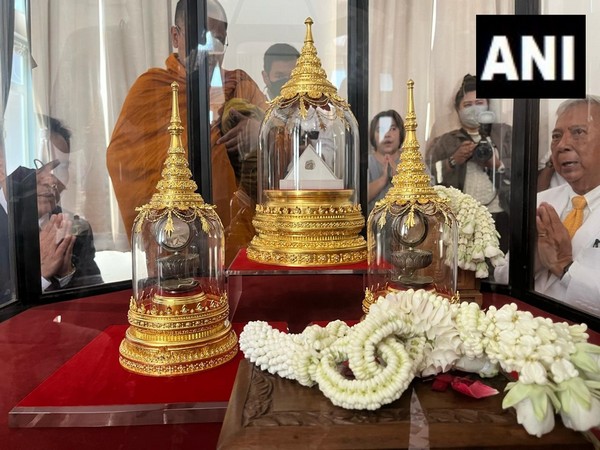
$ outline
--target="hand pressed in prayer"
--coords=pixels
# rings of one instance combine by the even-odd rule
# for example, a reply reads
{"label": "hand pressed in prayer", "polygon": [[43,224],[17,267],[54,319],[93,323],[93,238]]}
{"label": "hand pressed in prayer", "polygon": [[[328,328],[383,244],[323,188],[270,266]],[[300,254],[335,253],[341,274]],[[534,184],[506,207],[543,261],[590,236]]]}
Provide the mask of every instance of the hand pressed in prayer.
{"label": "hand pressed in prayer", "polygon": [[54,276],[62,277],[69,273],[72,268],[71,258],[76,237],[71,234],[72,221],[67,219],[63,214],[51,215],[48,222],[43,225],[40,231],[40,249],[41,275],[47,280]]}
{"label": "hand pressed in prayer", "polygon": [[571,239],[568,232],[554,208],[547,203],[543,202],[538,208],[536,214],[537,242],[537,246],[536,271],[540,266],[552,272],[556,277],[562,277],[564,268],[568,263],[572,261],[572,248]]}

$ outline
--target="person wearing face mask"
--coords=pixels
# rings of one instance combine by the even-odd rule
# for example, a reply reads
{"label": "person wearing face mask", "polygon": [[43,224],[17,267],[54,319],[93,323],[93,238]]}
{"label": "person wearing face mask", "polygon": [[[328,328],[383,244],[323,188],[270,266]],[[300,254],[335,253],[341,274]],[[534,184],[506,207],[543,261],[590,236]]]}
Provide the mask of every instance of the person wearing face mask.
{"label": "person wearing face mask", "polygon": [[291,45],[283,43],[276,43],[268,48],[264,55],[264,62],[262,74],[263,80],[266,86],[267,95],[269,100],[272,100],[278,96],[284,84],[290,79],[292,70],[293,70],[300,55],[298,51]]}
{"label": "person wearing face mask", "polygon": [[[187,122],[186,81],[187,70],[196,70],[196,53],[186,51],[186,0],[179,0],[176,6],[174,25],[170,28],[172,45],[179,51],[168,56],[165,68],[152,68],[138,78],[129,91],[114,129],[107,152],[107,165],[125,228],[130,240],[134,220],[137,214],[135,208],[148,202],[155,191],[168,150],[170,137],[166,129],[171,108],[171,82],[179,82],[179,106],[181,118],[186,132],[182,136],[184,147],[187,151],[187,133],[189,129]],[[222,65],[227,44],[227,16],[222,6],[217,0],[207,0],[207,42],[209,79],[211,83],[211,125],[212,204],[217,205],[217,211],[226,230],[226,263],[232,260],[240,245],[249,242],[253,235],[251,227],[236,227],[231,218],[251,224],[253,210],[247,209],[241,214],[231,206],[235,193],[239,190],[243,155],[249,154],[256,145],[261,122],[255,117],[231,107],[228,114],[231,127],[224,133],[221,121],[224,107],[231,99],[240,99],[265,110],[267,106],[266,99],[258,86],[247,73],[241,70],[224,70]],[[244,236],[232,236],[232,229],[245,229]]]}
{"label": "person wearing face mask", "polygon": [[404,124],[403,119],[397,111],[393,110],[379,112],[371,121],[369,131],[369,139],[372,149],[369,153],[368,166],[368,211],[368,215],[377,201],[383,198],[392,185],[391,181],[396,172],[405,135]]}
{"label": "person wearing face mask", "polygon": [[510,188],[509,173],[511,154],[512,128],[507,124],[495,122],[495,114],[489,110],[489,100],[476,97],[476,78],[468,73],[464,78],[454,98],[454,105],[461,127],[446,133],[432,140],[426,151],[426,159],[434,179],[439,184],[456,188],[470,195],[487,207],[496,222],[496,227],[500,235],[500,247],[505,253],[508,249],[509,225],[508,220],[509,211],[507,194]]}

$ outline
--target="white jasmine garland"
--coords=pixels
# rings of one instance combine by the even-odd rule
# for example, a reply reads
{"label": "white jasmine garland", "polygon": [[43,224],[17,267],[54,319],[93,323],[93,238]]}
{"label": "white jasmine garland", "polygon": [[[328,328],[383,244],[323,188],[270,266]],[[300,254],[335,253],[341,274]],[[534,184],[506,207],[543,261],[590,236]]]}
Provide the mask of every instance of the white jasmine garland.
{"label": "white jasmine garland", "polygon": [[[440,197],[448,199],[450,206],[456,217],[459,227],[457,264],[461,269],[475,271],[477,278],[485,278],[489,276],[489,271],[486,259],[494,266],[505,264],[504,255],[499,246],[499,234],[495,227],[495,222],[487,208],[471,196],[455,188],[438,185],[433,186]],[[454,255],[448,255],[449,259]]]}
{"label": "white jasmine garland", "polygon": [[550,387],[546,385],[544,386],[527,384],[520,382],[510,383],[507,386],[508,393],[505,397],[502,405],[504,409],[511,407],[515,408],[517,415],[517,422],[523,426],[529,434],[539,437],[549,432],[554,428],[555,420],[555,414],[554,409],[561,407],[558,399]]}
{"label": "white jasmine garland", "polygon": [[415,376],[426,376],[457,369],[475,372],[483,376],[494,376],[500,368],[508,372],[519,372],[519,381],[507,385],[503,408],[515,407],[519,421],[529,433],[539,436],[553,429],[555,412],[560,414],[566,426],[580,431],[600,424],[600,347],[587,343],[586,326],[554,322],[517,309],[515,303],[482,311],[476,303],[451,304],[448,300],[434,293],[423,290],[409,290],[389,294],[373,303],[363,321],[351,327],[341,321],[334,321],[323,327],[312,325],[299,334],[290,334],[279,331],[260,321],[248,323],[239,337],[240,347],[246,358],[262,369],[308,386],[316,385],[336,405],[344,408],[374,410],[399,398]]}

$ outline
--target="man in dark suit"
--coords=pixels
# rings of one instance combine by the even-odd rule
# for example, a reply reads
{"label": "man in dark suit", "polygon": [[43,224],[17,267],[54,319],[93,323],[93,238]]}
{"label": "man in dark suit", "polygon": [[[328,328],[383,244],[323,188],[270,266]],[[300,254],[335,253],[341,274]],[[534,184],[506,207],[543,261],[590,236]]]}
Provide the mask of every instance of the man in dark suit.
{"label": "man in dark suit", "polygon": [[[36,170],[37,190],[37,205],[40,228],[40,248],[42,287],[44,291],[103,283],[100,272],[95,260],[95,251],[92,228],[88,222],[78,216],[65,213],[59,205],[61,192],[67,187],[52,173],[61,161],[55,160]],[[70,154],[70,131],[63,126],[61,122],[53,118],[47,118],[49,130],[49,143],[64,154]]]}

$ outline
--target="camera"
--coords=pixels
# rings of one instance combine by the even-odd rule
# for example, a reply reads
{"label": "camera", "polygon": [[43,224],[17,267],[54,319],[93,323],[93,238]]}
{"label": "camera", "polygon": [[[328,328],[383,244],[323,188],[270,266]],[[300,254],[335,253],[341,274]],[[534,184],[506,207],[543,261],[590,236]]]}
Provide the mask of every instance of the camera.
{"label": "camera", "polygon": [[488,161],[493,156],[494,152],[493,147],[491,143],[488,138],[483,138],[483,137],[476,146],[473,152],[472,157],[475,161],[482,162],[482,163]]}
{"label": "camera", "polygon": [[495,112],[487,110],[479,113],[477,120],[480,125],[480,134],[481,138],[473,152],[472,158],[476,161],[483,163],[491,159],[494,154],[494,147],[489,136],[491,129],[491,125],[495,120]]}

